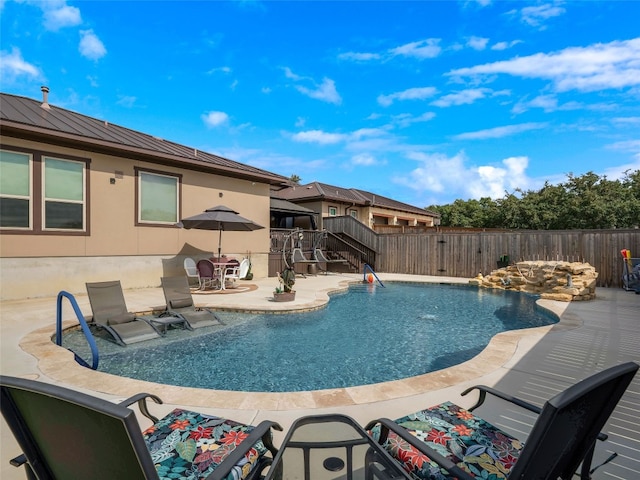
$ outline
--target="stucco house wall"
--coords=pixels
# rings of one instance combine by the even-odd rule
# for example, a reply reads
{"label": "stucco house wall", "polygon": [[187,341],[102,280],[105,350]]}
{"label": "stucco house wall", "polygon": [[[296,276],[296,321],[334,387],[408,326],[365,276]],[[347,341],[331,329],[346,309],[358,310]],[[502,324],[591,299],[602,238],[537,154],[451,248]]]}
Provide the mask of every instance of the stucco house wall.
{"label": "stucco house wall", "polygon": [[[241,259],[250,252],[255,277],[267,276],[269,236],[269,184],[192,171],[114,156],[35,142],[3,137],[2,148],[9,150],[16,146],[26,150],[42,151],[63,157],[68,156],[90,158],[88,173],[88,200],[87,224],[90,234],[41,234],[4,230],[0,236],[0,280],[2,284],[1,299],[10,299],[54,295],[59,291],[84,292],[86,282],[120,279],[125,289],[159,285],[160,277],[183,274],[182,262],[186,256],[205,258],[212,256],[218,245],[218,231],[187,230],[173,226],[148,226],[136,225],[135,167],[163,173],[182,175],[181,188],[181,212],[183,217],[194,215],[219,204],[224,204],[265,228],[251,232],[224,232],[222,236],[222,253]],[[110,183],[115,171],[122,172],[114,182]]]}
{"label": "stucco house wall", "polygon": [[222,232],[222,253],[240,260],[250,254],[254,276],[258,278],[268,275],[270,204],[270,187],[287,178],[248,167],[245,173],[241,164],[224,159],[235,170],[228,174],[223,170],[226,166],[182,164],[180,158],[154,160],[153,155],[131,155],[106,148],[92,148],[80,143],[58,141],[54,138],[35,138],[7,128],[3,118],[0,145],[4,151],[34,152],[60,157],[86,160],[86,232],[68,232],[25,230],[0,228],[0,297],[5,300],[56,295],[61,289],[73,293],[86,293],[85,282],[120,280],[124,288],[140,288],[160,285],[161,276],[184,275],[183,262],[185,257],[208,258],[217,253],[219,231],[187,230],[174,225],[142,224],[137,221],[137,170],[179,176],[179,218],[190,217],[218,204],[227,206],[265,228],[250,232]]}

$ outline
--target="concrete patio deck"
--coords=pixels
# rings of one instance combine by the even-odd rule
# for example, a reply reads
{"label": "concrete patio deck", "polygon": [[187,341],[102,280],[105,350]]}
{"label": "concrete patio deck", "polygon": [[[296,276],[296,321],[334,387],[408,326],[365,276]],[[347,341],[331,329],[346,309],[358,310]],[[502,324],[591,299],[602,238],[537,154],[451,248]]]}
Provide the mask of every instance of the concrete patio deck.
{"label": "concrete patio deck", "polygon": [[[309,392],[283,393],[253,393],[205,390],[161,385],[118,377],[80,367],[69,352],[54,345],[49,339],[55,330],[55,298],[39,298],[0,303],[0,370],[2,374],[35,379],[59,384],[114,401],[142,391],[158,394],[166,403],[151,408],[159,416],[179,406],[254,424],[264,419],[275,420],[287,429],[293,420],[304,415],[335,412],[347,414],[362,424],[382,416],[395,418],[446,400],[468,407],[475,399],[458,396],[463,389],[474,384],[490,385],[538,405],[575,382],[609,366],[631,360],[640,362],[640,296],[621,290],[599,288],[595,301],[567,303],[541,300],[539,304],[557,314],[561,320],[557,325],[504,333],[496,336],[481,354],[469,361],[451,368],[417,377],[374,385]],[[598,445],[593,465],[605,460],[613,451],[619,453],[615,459],[595,472],[594,479],[640,479],[640,375],[636,377],[608,423],[609,440]],[[327,302],[329,292],[346,288],[349,282],[361,280],[361,275],[331,274],[297,279],[296,300],[285,305],[270,301],[275,281],[271,278],[252,281],[258,288],[238,294],[193,295],[196,303],[218,308],[257,310],[318,308]],[[525,438],[534,420],[531,416],[495,401],[477,411],[482,416],[520,438]],[[6,424],[1,421],[0,476],[4,479],[23,479],[25,474],[7,463],[20,452]],[[147,311],[164,304],[164,298],[160,287],[124,291],[128,308],[132,311]],[[467,279],[379,274],[382,281],[413,281],[443,283],[467,283]],[[76,295],[84,315],[90,314],[87,295]],[[66,304],[64,310],[65,325],[75,324],[72,309]],[[150,423],[142,416],[140,422],[142,429]],[[275,436],[276,446],[282,439],[282,433]]]}

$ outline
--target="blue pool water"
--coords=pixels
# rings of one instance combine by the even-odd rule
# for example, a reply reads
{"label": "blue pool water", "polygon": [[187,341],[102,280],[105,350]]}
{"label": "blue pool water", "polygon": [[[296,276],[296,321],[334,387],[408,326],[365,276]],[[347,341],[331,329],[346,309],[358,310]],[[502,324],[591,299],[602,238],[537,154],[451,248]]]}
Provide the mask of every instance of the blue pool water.
{"label": "blue pool water", "polygon": [[377,383],[414,376],[448,367],[468,360],[483,350],[493,336],[503,331],[553,324],[558,318],[535,306],[535,296],[513,292],[487,290],[463,286],[390,283],[384,288],[367,285],[351,287],[347,293],[332,296],[327,308],[312,312],[293,314],[245,314],[218,312],[225,326],[189,331],[170,330],[165,338],[123,348],[113,345],[102,347],[99,370],[122,376],[173,385],[225,390],[277,392],[315,390]]}

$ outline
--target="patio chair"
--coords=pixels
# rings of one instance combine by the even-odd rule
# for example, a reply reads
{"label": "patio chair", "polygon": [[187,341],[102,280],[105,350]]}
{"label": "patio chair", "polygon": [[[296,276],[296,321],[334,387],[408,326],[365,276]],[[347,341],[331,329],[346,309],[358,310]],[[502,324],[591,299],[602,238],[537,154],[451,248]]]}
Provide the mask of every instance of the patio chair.
{"label": "patio chair", "polygon": [[238,265],[226,267],[224,273],[224,281],[229,282],[233,285],[235,285],[236,280],[243,278],[248,270],[249,264],[249,260],[245,258]]}
{"label": "patio chair", "polygon": [[188,329],[192,330],[196,328],[222,324],[218,317],[210,310],[203,308],[196,308],[194,305],[187,278],[182,275],[177,277],[161,277],[161,283],[167,305],[166,312],[162,315],[177,316],[184,319]]}
{"label": "patio chair", "polygon": [[198,271],[200,282],[200,289],[204,290],[209,287],[214,288],[217,286],[221,286],[222,277],[222,273],[221,269],[216,267],[209,259],[203,259],[198,261],[196,265]]}
{"label": "patio chair", "polygon": [[201,282],[199,274],[195,260],[192,258],[188,257],[184,259],[183,265],[186,275],[189,280],[193,279],[197,280],[198,284],[198,288],[202,288],[202,282]]}
{"label": "patio chair", "polygon": [[[590,470],[596,439],[605,440],[607,435],[599,433],[632,380],[639,367],[635,362],[629,362],[602,371],[575,384],[546,402],[542,408],[484,386],[476,386],[463,391],[462,396],[478,388],[480,395],[478,402],[468,410],[447,402],[396,420],[378,419],[364,427],[417,479],[451,479],[470,480],[476,478],[535,480],[570,480],[582,462],[580,478],[586,480],[590,478]],[[470,412],[484,403],[488,393],[539,415],[525,444]]]}
{"label": "patio chair", "polygon": [[[209,479],[238,478],[257,479],[272,459],[265,455],[269,451],[273,457],[277,452],[272,443],[271,429],[282,430],[275,422],[263,421],[257,427],[177,408],[160,420],[149,413],[145,399],[150,398],[157,403],[163,403],[157,396],[144,393],[134,395],[118,404],[56,385],[14,377],[0,376],[0,405],[3,415],[23,453],[10,462],[15,466],[25,466],[28,479],[50,480],[75,479],[110,480],[117,479],[160,479],[178,478]],[[152,420],[153,424],[142,433],[135,413],[129,406],[137,402],[141,414]]]}
{"label": "patio chair", "polygon": [[109,333],[115,342],[123,346],[129,344],[161,337],[161,333],[149,320],[136,316],[128,311],[125,301],[120,281],[109,281],[103,282],[85,283],[93,316],[93,322],[100,328]]}

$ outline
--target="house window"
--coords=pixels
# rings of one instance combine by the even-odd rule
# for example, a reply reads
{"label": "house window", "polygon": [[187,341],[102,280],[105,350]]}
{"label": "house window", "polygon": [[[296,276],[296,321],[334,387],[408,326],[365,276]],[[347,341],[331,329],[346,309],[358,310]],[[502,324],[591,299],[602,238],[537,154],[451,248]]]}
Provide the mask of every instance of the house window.
{"label": "house window", "polygon": [[35,234],[55,232],[89,235],[87,216],[88,206],[88,181],[89,159],[65,156],[61,158],[51,153],[15,147],[4,146],[0,152],[0,226],[3,230],[28,231]]}
{"label": "house window", "polygon": [[337,207],[330,207],[332,206],[328,207],[329,216],[336,216],[337,214]]}
{"label": "house window", "polygon": [[49,157],[43,157],[43,190],[44,194],[43,223],[44,229],[65,230],[84,230],[85,222],[85,163]]}
{"label": "house window", "polygon": [[350,210],[349,215],[350,213],[350,216],[356,219],[358,218],[357,211],[358,210]]}
{"label": "house window", "polygon": [[28,229],[32,228],[32,220],[31,207],[32,203],[31,192],[32,176],[31,172],[32,164],[32,156],[28,154],[2,150],[0,154],[0,228]]}
{"label": "house window", "polygon": [[179,202],[179,192],[180,176],[148,172],[148,171],[137,170],[138,180],[138,210],[137,219],[138,223],[167,224],[173,225],[178,222]]}

